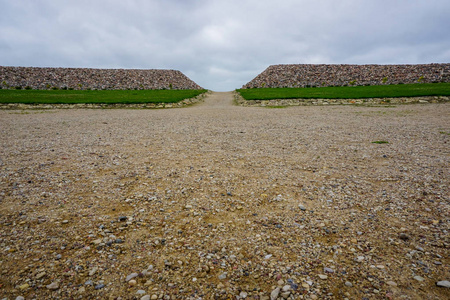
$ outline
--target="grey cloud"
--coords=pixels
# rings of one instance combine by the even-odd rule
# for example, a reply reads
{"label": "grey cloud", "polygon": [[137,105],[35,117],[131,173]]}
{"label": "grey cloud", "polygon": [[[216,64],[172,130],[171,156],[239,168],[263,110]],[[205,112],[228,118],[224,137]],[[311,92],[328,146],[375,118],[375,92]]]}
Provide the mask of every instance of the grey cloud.
{"label": "grey cloud", "polygon": [[450,11],[450,4],[444,0],[361,1],[357,0],[279,1],[234,0],[226,1],[211,0],[119,1],[115,0],[79,1],[14,1],[0,0],[2,15],[0,22],[0,65],[123,68],[163,68],[178,69],[202,86],[215,90],[231,90],[242,86],[271,64],[288,63],[415,63],[450,62],[450,22],[446,12]]}

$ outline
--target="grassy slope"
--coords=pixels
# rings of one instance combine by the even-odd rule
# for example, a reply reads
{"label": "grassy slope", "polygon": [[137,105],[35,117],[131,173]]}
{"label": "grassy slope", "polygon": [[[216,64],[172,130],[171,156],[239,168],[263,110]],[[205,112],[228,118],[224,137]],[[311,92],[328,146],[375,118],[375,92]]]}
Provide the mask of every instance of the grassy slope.
{"label": "grassy slope", "polygon": [[420,96],[450,96],[450,83],[435,83],[431,84],[414,84],[392,85],[366,86],[342,87],[297,88],[269,88],[247,89],[241,89],[237,90],[245,100],[259,100],[282,99],[313,98],[334,99],[350,99],[373,98],[415,97]]}
{"label": "grassy slope", "polygon": [[12,90],[0,89],[0,103],[14,103],[37,104],[76,104],[80,103],[107,104],[129,104],[152,103],[174,103],[185,99],[194,97],[206,91],[207,90],[80,90]]}

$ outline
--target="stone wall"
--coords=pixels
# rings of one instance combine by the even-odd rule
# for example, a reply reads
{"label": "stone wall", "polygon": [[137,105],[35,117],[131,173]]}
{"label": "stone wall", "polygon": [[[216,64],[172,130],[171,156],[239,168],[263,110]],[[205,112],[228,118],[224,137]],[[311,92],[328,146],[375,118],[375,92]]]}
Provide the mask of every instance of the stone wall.
{"label": "stone wall", "polygon": [[292,64],[290,65],[274,65],[270,66],[264,71],[251,81],[243,86],[243,88],[270,88],[293,87],[345,86],[350,85],[380,85],[418,83],[450,82],[450,64],[428,64],[406,65],[350,65],[340,64],[332,65],[322,64],[318,65],[308,64]]}
{"label": "stone wall", "polygon": [[23,88],[40,89],[65,89],[84,90],[88,89],[103,90],[150,89],[200,89],[202,88],[186,76],[181,72],[176,70],[167,70],[151,69],[147,70],[137,69],[101,69],[79,68],[48,68],[26,67],[8,67],[0,66],[0,88],[14,88],[18,87]]}

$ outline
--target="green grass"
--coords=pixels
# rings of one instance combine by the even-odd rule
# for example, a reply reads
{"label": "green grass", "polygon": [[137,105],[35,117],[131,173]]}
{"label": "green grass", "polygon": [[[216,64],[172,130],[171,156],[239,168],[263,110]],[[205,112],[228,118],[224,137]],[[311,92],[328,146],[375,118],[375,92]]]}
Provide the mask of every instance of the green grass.
{"label": "green grass", "polygon": [[237,90],[245,100],[260,100],[283,99],[298,99],[302,98],[309,99],[313,98],[332,99],[352,99],[375,98],[415,97],[422,96],[450,96],[450,83],[433,83],[429,84],[411,84],[389,85],[367,86],[337,87],[300,88],[268,88],[246,89],[239,89]]}
{"label": "green grass", "polygon": [[188,98],[191,98],[206,92],[206,90],[12,90],[0,89],[0,103],[46,104],[132,104],[155,103],[175,103]]}

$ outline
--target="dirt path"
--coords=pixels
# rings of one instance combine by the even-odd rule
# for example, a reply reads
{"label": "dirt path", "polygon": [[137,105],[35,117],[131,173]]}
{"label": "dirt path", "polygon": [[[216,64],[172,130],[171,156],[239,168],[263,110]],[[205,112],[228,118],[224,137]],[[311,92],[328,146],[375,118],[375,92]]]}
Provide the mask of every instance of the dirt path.
{"label": "dirt path", "polygon": [[230,107],[233,103],[233,92],[212,92],[212,93],[208,95],[204,102],[202,103],[201,107],[216,108],[230,108]]}
{"label": "dirt path", "polygon": [[22,296],[28,299],[142,299],[209,299],[295,299],[449,299],[449,289],[435,284],[449,279],[450,215],[449,185],[450,104],[407,105],[394,107],[314,106],[279,109],[234,107],[232,93],[211,93],[201,104],[179,109],[144,110],[140,109],[19,111],[0,110],[0,299]]}

